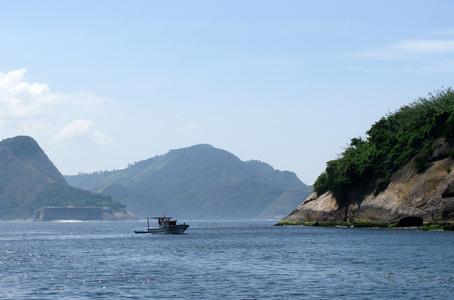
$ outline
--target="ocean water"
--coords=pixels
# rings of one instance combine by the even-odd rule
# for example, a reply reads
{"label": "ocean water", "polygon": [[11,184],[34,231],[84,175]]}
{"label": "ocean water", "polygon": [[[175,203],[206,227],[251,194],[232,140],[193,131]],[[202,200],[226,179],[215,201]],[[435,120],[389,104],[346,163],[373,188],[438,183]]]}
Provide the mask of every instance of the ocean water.
{"label": "ocean water", "polygon": [[182,235],[136,235],[132,231],[146,228],[146,222],[94,222],[54,223],[0,222],[0,299],[83,299],[90,298],[113,299],[176,298],[181,299],[395,299],[454,299],[454,232],[385,229],[298,227],[275,227],[273,222],[243,221],[191,221],[183,220],[192,226]]}

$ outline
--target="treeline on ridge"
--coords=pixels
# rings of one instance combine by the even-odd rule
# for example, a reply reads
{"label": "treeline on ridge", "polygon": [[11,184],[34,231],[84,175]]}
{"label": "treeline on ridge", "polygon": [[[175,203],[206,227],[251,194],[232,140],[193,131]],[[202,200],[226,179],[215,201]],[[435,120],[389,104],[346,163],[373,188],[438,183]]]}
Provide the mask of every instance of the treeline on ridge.
{"label": "treeline on ridge", "polygon": [[363,181],[373,179],[377,180],[376,188],[377,192],[385,189],[389,183],[390,176],[417,155],[415,166],[420,173],[431,165],[428,159],[432,151],[431,146],[440,138],[450,138],[454,136],[454,91],[450,88],[431,94],[426,98],[420,98],[408,105],[402,107],[396,111],[387,115],[371,126],[365,139],[361,137],[352,139],[350,145],[339,155],[338,159],[327,162],[327,166],[324,172],[319,176],[314,184],[314,190],[319,195],[328,191],[332,192],[339,204],[345,201],[345,193],[354,186],[362,183]]}

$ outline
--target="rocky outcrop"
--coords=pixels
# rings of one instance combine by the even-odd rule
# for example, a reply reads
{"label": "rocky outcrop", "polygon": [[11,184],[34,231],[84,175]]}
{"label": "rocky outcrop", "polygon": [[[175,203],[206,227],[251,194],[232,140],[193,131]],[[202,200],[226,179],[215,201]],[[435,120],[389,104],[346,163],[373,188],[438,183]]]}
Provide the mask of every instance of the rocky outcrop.
{"label": "rocky outcrop", "polygon": [[450,154],[453,150],[452,142],[442,139],[432,146],[434,150],[429,160],[433,165],[420,174],[415,167],[415,158],[398,171],[394,173],[387,188],[378,194],[375,191],[376,179],[371,179],[369,184],[359,186],[347,193],[346,201],[340,206],[336,200],[330,192],[321,195],[312,194],[289,215],[280,222],[332,222],[336,223],[345,222],[367,222],[379,224],[406,222],[405,220],[412,220],[416,222],[422,218],[426,222],[440,224],[454,224],[454,171],[454,160]]}

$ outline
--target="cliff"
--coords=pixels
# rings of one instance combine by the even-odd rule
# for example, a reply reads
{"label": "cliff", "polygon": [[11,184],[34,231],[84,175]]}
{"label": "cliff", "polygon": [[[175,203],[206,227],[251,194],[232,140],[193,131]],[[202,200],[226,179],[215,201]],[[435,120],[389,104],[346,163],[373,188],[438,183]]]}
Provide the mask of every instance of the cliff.
{"label": "cliff", "polygon": [[314,193],[310,196],[288,216],[282,222],[314,222],[335,223],[352,222],[381,224],[398,223],[402,226],[407,225],[422,225],[423,222],[452,224],[454,219],[453,208],[454,184],[452,175],[454,151],[454,92],[451,87],[433,94],[429,93],[429,98],[420,98],[381,118],[366,133],[366,137],[352,138],[349,146],[334,160],[328,161],[325,171],[319,176],[314,184]]}
{"label": "cliff", "polygon": [[293,223],[316,222],[322,223],[367,222],[377,224],[388,224],[402,222],[410,218],[436,224],[454,224],[454,171],[454,160],[452,156],[454,149],[453,139],[449,140],[443,138],[432,146],[433,151],[429,159],[431,166],[421,173],[416,167],[417,156],[392,175],[389,184],[385,190],[377,193],[378,180],[371,178],[361,185],[357,185],[346,192],[345,200],[340,205],[331,192],[326,192],[320,195],[313,193],[289,215],[280,221]]}

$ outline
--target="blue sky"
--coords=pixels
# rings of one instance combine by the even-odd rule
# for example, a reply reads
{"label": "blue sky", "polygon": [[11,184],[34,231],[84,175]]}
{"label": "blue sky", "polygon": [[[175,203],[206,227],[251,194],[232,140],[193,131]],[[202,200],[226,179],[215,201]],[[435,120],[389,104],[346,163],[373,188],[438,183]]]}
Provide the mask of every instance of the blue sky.
{"label": "blue sky", "polygon": [[125,168],[130,163],[166,153],[170,150],[206,143],[231,152],[242,160],[261,160],[280,170],[294,171],[305,184],[312,184],[325,167],[326,162],[335,158],[353,137],[364,136],[371,125],[387,113],[443,87],[452,87],[454,72],[454,1],[149,1],[8,1],[0,0],[0,139],[21,135],[33,136],[63,174]]}

